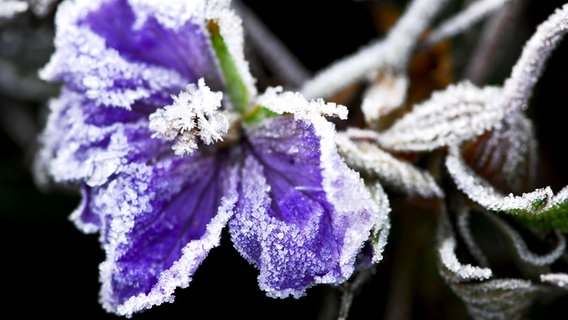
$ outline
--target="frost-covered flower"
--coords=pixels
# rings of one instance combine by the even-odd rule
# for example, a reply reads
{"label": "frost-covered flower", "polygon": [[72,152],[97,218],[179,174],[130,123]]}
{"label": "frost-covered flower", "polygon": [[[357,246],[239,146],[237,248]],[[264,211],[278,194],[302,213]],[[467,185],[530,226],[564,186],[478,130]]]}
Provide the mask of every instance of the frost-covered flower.
{"label": "frost-covered flower", "polygon": [[299,94],[272,88],[258,96],[244,56],[241,22],[231,9],[228,1],[75,0],[61,3],[57,16],[56,51],[40,75],[46,80],[63,82],[61,95],[50,103],[50,115],[41,139],[42,146],[37,159],[38,177],[61,183],[79,183],[82,187],[82,203],[70,217],[78,228],[87,233],[99,232],[106,258],[100,267],[100,302],[110,312],[127,316],[173,299],[175,288],[188,286],[194,273],[211,249],[219,245],[222,229],[228,224],[234,246],[246,260],[259,269],[259,286],[271,297],[303,296],[307,288],[319,284],[340,284],[352,275],[357,256],[372,234],[380,243],[375,245],[375,262],[379,260],[385,236],[379,236],[388,208],[376,201],[376,193],[369,191],[358,174],[345,164],[336,149],[334,125],[323,116],[331,115],[346,116],[347,108],[319,100],[308,101]]}

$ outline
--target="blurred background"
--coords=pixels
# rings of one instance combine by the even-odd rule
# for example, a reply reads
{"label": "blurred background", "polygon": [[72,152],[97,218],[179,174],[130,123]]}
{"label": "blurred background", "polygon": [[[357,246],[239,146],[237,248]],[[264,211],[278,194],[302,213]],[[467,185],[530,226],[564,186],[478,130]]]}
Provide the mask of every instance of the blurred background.
{"label": "blurred background", "polygon": [[[70,189],[38,189],[31,172],[37,136],[44,124],[47,101],[58,93],[58,85],[45,83],[37,78],[37,70],[46,63],[53,49],[53,17],[56,1],[43,1],[46,6],[26,11],[9,18],[0,18],[0,278],[2,297],[0,308],[3,315],[32,319],[47,317],[79,319],[120,319],[103,311],[98,301],[98,265],[105,259],[96,235],[84,235],[67,218],[80,201],[78,195]],[[393,211],[393,229],[383,260],[377,268],[375,276],[363,286],[353,302],[350,319],[468,319],[463,305],[444,284],[438,274],[434,260],[434,221],[428,213],[403,210]],[[313,287],[303,299],[269,299],[256,286],[256,272],[232,247],[228,235],[224,234],[221,246],[213,250],[197,272],[189,288],[177,291],[175,303],[160,306],[136,315],[132,319],[211,319],[216,318],[277,319],[330,319],[328,310],[336,310],[338,291],[325,286]],[[384,34],[403,9],[407,1],[370,1],[338,0],[311,4],[280,1],[243,1],[311,72],[315,72]],[[531,100],[530,115],[534,121],[540,143],[541,167],[540,175],[557,191],[568,183],[566,115],[568,100],[568,43],[564,43],[554,52]],[[562,1],[525,0],[518,18],[492,54],[487,72],[476,79],[481,83],[500,84],[518,57],[524,43],[536,28]],[[482,22],[469,32],[445,42],[443,51],[434,54],[427,66],[417,67],[417,79],[426,84],[436,83],[442,65],[446,81],[462,80],[468,60],[476,46],[475,34],[484,26]],[[530,315],[533,319],[562,319],[563,306],[568,300],[561,299],[545,308],[536,308]],[[393,255],[400,253],[402,248],[408,263],[400,265],[394,263]],[[405,282],[410,291],[401,292],[393,283]],[[448,12],[467,2],[450,1]],[[6,3],[0,0],[0,13]],[[30,1],[30,8],[41,1]],[[399,272],[406,276],[397,279]]]}

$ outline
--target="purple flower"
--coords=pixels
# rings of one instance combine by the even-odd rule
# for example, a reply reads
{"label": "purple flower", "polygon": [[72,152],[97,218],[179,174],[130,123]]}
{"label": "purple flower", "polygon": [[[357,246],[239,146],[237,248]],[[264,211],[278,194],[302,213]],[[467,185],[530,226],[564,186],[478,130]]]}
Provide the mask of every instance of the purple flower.
{"label": "purple flower", "polygon": [[[126,316],[172,300],[175,288],[188,286],[194,273],[211,249],[219,245],[222,230],[227,224],[235,247],[247,261],[259,269],[259,286],[271,297],[303,296],[307,288],[319,284],[340,284],[352,275],[357,256],[384,219],[385,214],[356,172],[348,168],[336,152],[334,126],[324,115],[346,116],[346,108],[319,100],[307,101],[301,95],[272,88],[258,96],[243,53],[240,20],[231,10],[227,1],[186,1],[100,0],[62,2],[57,15],[56,51],[41,74],[44,79],[63,82],[61,95],[50,103],[50,115],[41,139],[42,146],[37,160],[38,177],[61,183],[81,184],[82,201],[71,217],[78,228],[87,233],[98,233],[107,259],[100,265],[100,301],[107,311]],[[228,78],[223,59],[214,47],[212,23],[219,30],[239,79]],[[237,79],[242,84],[240,93],[246,100],[234,99],[234,83]]]}

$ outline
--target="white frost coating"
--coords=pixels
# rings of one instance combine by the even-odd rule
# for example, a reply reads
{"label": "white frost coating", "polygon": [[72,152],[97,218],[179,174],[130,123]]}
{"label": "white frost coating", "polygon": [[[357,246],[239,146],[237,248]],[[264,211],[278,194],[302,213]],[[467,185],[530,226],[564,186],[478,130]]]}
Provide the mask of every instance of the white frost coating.
{"label": "white frost coating", "polygon": [[199,240],[195,240],[187,244],[182,250],[182,256],[171,267],[160,274],[157,284],[152,288],[148,294],[140,294],[127,300],[123,305],[118,306],[116,314],[130,316],[134,313],[167,302],[171,302],[176,288],[184,288],[188,287],[196,270],[212,248],[219,246],[222,230],[225,226],[232,215],[234,206],[237,200],[236,182],[237,176],[237,171],[234,167],[228,176],[230,189],[222,200],[218,209],[217,213],[207,225],[205,233]]}
{"label": "white frost coating", "polygon": [[568,202],[568,185],[567,185],[560,190],[552,200],[552,205],[559,205]]}
{"label": "white frost coating", "polygon": [[[50,115],[47,121],[46,126],[40,137],[42,147],[37,154],[34,165],[35,175],[40,181],[46,182],[47,176],[52,176],[56,182],[70,182],[85,180],[89,186],[98,186],[106,182],[108,177],[117,171],[121,165],[121,158],[128,153],[128,145],[124,133],[124,125],[120,124],[104,127],[89,125],[85,123],[85,117],[79,104],[81,100],[77,93],[68,92],[53,100],[49,103]],[[81,151],[81,160],[76,157],[78,150],[84,145],[97,143],[110,135],[109,145],[105,148],[91,148]],[[131,126],[139,126],[145,124],[139,123]],[[62,126],[65,130],[61,130]]]}
{"label": "white frost coating", "polygon": [[255,102],[278,114],[290,113],[300,118],[314,115],[335,116],[343,120],[347,119],[348,110],[345,106],[336,104],[332,102],[324,102],[324,100],[320,98],[313,100],[307,100],[301,93],[288,91],[284,92],[282,87],[278,86],[279,87],[268,87],[265,92],[257,97]]}
{"label": "white frost coating", "polygon": [[469,5],[469,6],[454,16],[445,21],[433,31],[430,33],[425,41],[426,45],[434,44],[466,30],[474,24],[505,5],[512,0],[477,0]]}
{"label": "white frost coating", "polygon": [[444,239],[438,248],[438,252],[442,262],[445,267],[459,277],[459,281],[476,280],[486,280],[492,277],[492,271],[488,268],[482,268],[470,265],[462,265],[458,260],[455,254],[456,242],[453,237],[449,237]]}
{"label": "white frost coating", "polygon": [[[75,20],[90,11],[84,6],[88,1],[81,1],[82,6],[76,5],[72,2],[66,2],[59,8],[56,20],[58,27],[55,42],[56,50],[46,65],[38,73],[43,80],[57,81],[62,69],[65,77],[83,77],[72,79],[74,85],[80,85],[87,97],[100,105],[117,106],[129,109],[133,102],[149,97],[152,92],[171,91],[171,88],[183,88],[187,82],[180,74],[173,70],[143,63],[130,62],[123,59],[115,49],[106,47],[104,39],[86,27],[78,27]],[[134,88],[117,88],[115,79],[125,79],[137,84]]]}
{"label": "white frost coating", "polygon": [[10,18],[20,13],[24,12],[29,9],[27,8],[29,7],[27,2],[21,1],[0,0],[0,19],[5,19]]}
{"label": "white frost coating", "polygon": [[494,103],[501,94],[501,89],[493,87],[478,88],[466,81],[452,85],[441,91],[434,92],[430,99],[414,106],[412,111],[406,114],[378,137],[378,141],[383,148],[401,151],[429,151],[441,147],[471,139],[499,125],[504,115],[504,109],[496,108]]}
{"label": "white frost coating", "polygon": [[188,85],[186,91],[182,91],[178,96],[173,96],[173,103],[163,108],[158,109],[149,116],[149,129],[154,132],[152,136],[175,142],[172,147],[176,155],[192,154],[198,148],[197,139],[199,137],[203,143],[208,145],[223,139],[222,135],[228,132],[229,124],[228,119],[218,110],[221,106],[222,92],[212,92],[205,83],[203,78],[200,78],[197,85],[193,84]]}
{"label": "white frost coating", "polygon": [[545,64],[552,51],[556,48],[561,41],[568,30],[568,4],[564,4],[561,8],[556,9],[554,13],[549,16],[547,20],[540,24],[534,34],[525,44],[521,56],[513,68],[510,77],[505,81],[502,100],[503,108],[509,109],[525,109],[533,91],[533,88],[542,73]]}
{"label": "white frost coating", "polygon": [[568,289],[568,274],[564,273],[550,273],[546,274],[542,274],[540,275],[540,279],[542,282],[546,282],[551,283],[559,287],[566,289]]}
{"label": "white frost coating", "polygon": [[462,286],[455,286],[454,290],[465,303],[468,311],[473,319],[493,319],[497,320],[518,319],[520,314],[523,314],[526,309],[529,308],[536,297],[540,288],[534,285],[531,281],[519,279],[496,279],[478,284]]}
{"label": "white frost coating", "polygon": [[[529,193],[523,193],[522,196],[516,196],[512,194],[505,196],[500,193],[486,181],[474,173],[464,162],[460,154],[457,146],[450,146],[448,155],[446,158],[446,166],[450,174],[460,190],[461,190],[473,200],[489,210],[498,211],[512,211],[521,210],[526,212],[537,213],[544,211],[552,206],[553,193],[550,187],[535,190]],[[535,208],[534,205],[544,201],[545,205]]]}
{"label": "white frost coating", "polygon": [[379,136],[376,132],[365,130],[350,128],[343,133],[338,133],[336,139],[338,149],[348,165],[358,171],[367,173],[378,178],[383,183],[399,192],[403,192],[410,196],[418,196],[427,198],[436,197],[443,197],[444,193],[430,174],[426,171],[420,170],[408,162],[396,158],[390,154],[380,149],[375,143]]}
{"label": "white frost coating", "polygon": [[[313,114],[311,120],[317,135],[321,137],[321,156],[320,161],[322,168],[323,186],[328,202],[334,206],[335,214],[334,221],[339,222],[348,218],[350,227],[346,230],[341,252],[340,263],[342,274],[346,279],[352,274],[356,257],[363,245],[369,238],[371,230],[374,226],[370,222],[382,221],[389,212],[383,212],[373,199],[370,193],[365,187],[364,182],[359,173],[349,168],[338,155],[335,139],[336,133],[334,125],[318,115]],[[356,212],[359,216],[353,216]]]}
{"label": "white frost coating", "polygon": [[537,158],[537,142],[533,132],[532,123],[521,110],[517,110],[509,113],[503,121],[503,124],[499,129],[493,130],[487,139],[483,141],[481,147],[477,147],[476,151],[472,157],[475,168],[484,168],[485,172],[489,172],[498,180],[505,181],[507,186],[513,192],[521,189],[524,184],[525,178],[529,181],[534,181],[536,172]]}
{"label": "white frost coating", "polygon": [[525,242],[517,231],[509,225],[493,214],[488,214],[489,218],[496,223],[496,224],[512,241],[517,254],[521,260],[533,266],[546,266],[551,264],[561,257],[566,248],[566,241],[563,235],[559,232],[555,232],[558,242],[555,248],[552,249],[548,254],[542,255],[538,255],[530,251]]}
{"label": "white frost coating", "polygon": [[171,29],[176,30],[180,28],[186,23],[193,18],[195,20],[204,18],[204,0],[170,0],[166,1],[158,0],[128,0],[136,16],[135,28],[140,27],[144,24],[149,17],[155,17],[158,22],[165,27]]}
{"label": "white frost coating", "polygon": [[371,235],[373,250],[372,263],[379,263],[383,258],[383,253],[387,243],[390,232],[391,225],[390,220],[390,211],[391,213],[390,203],[387,195],[380,184],[375,184],[368,187],[371,194],[381,214],[374,217],[379,219],[373,223],[372,235]]}
{"label": "white frost coating", "polygon": [[364,94],[361,108],[364,114],[367,123],[372,123],[376,121],[381,117],[388,114],[402,105],[406,99],[407,91],[409,83],[408,77],[402,73],[384,72],[379,75],[377,80],[371,84]]}
{"label": "white frost coating", "polygon": [[464,207],[459,213],[457,219],[457,225],[459,234],[465,243],[469,251],[476,260],[478,264],[482,267],[487,267],[489,264],[486,256],[481,249],[477,244],[471,231],[469,222],[470,218],[470,213],[469,208]]}

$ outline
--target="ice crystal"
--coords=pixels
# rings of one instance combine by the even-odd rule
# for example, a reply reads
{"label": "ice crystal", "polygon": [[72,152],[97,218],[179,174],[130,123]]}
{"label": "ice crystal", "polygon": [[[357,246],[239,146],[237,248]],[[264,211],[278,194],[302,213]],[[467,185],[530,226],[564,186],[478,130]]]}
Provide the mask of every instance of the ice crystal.
{"label": "ice crystal", "polygon": [[177,96],[173,97],[173,103],[158,110],[149,116],[149,129],[155,132],[151,137],[159,137],[168,140],[176,140],[172,148],[177,155],[190,154],[198,148],[196,138],[199,137],[204,144],[209,145],[215,142],[223,140],[222,135],[228,132],[229,123],[226,117],[218,110],[221,106],[222,92],[213,92],[205,84],[202,77],[198,82],[197,86],[190,84],[187,89]]}

